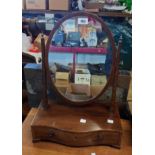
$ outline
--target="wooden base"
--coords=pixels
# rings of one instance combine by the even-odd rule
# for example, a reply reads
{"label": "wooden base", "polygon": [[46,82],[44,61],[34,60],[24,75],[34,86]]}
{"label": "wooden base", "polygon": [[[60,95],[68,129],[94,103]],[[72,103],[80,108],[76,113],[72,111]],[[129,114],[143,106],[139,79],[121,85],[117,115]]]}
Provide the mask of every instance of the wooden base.
{"label": "wooden base", "polygon": [[[32,122],[31,127],[33,142],[44,141],[50,141],[66,145],[79,147],[80,146],[102,145],[106,145],[113,146],[119,148],[120,148],[122,131],[118,109],[115,109],[115,112],[113,116],[109,116],[109,110],[104,105],[98,104],[93,104],[88,106],[82,107],[72,107],[70,106],[57,104],[52,101],[49,101],[50,106],[47,110],[43,110],[40,105],[37,112]],[[111,118],[114,122],[115,123],[111,124],[107,123],[107,119]],[[80,120],[85,118],[86,122],[81,124]]]}

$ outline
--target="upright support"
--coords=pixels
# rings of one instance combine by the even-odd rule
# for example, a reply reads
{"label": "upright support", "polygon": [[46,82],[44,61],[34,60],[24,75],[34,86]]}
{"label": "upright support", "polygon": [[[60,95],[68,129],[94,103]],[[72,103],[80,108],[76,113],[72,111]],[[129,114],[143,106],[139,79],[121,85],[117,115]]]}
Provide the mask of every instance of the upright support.
{"label": "upright support", "polygon": [[[76,66],[76,54],[74,50],[73,53],[73,79],[75,83],[75,78]],[[73,51],[73,48],[72,49]]]}
{"label": "upright support", "polygon": [[122,36],[120,36],[119,43],[118,42],[118,47],[115,58],[116,59],[115,63],[114,74],[112,85],[112,97],[111,102],[112,104],[110,108],[110,117],[113,116],[114,113],[117,105],[115,104],[117,104],[116,101],[116,96],[117,86],[118,80],[119,70],[120,56],[120,51],[122,47]]}
{"label": "upright support", "polygon": [[41,43],[42,57],[42,87],[43,87],[42,91],[43,89],[42,94],[42,99],[41,104],[44,109],[47,109],[48,107],[48,103],[47,88],[47,73],[46,62],[46,58],[45,43],[44,36],[42,33],[41,38]]}

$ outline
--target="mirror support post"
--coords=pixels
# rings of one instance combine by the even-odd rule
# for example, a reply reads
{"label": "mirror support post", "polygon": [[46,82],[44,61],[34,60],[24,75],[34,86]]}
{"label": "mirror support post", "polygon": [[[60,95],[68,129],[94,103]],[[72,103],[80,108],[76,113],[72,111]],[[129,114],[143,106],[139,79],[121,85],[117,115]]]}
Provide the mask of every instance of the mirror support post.
{"label": "mirror support post", "polygon": [[110,108],[110,116],[114,114],[117,104],[116,97],[117,85],[118,81],[119,69],[120,57],[120,53],[122,46],[122,36],[120,36],[119,43],[118,44],[118,48],[116,52],[115,61],[116,59],[115,64],[114,75],[113,79],[112,90],[112,102],[111,100],[112,104]]}
{"label": "mirror support post", "polygon": [[41,45],[42,59],[42,89],[43,87],[42,92],[42,99],[41,104],[44,109],[47,109],[48,107],[48,103],[47,88],[47,72],[46,61],[46,57],[45,42],[44,36],[42,33],[41,38]]}

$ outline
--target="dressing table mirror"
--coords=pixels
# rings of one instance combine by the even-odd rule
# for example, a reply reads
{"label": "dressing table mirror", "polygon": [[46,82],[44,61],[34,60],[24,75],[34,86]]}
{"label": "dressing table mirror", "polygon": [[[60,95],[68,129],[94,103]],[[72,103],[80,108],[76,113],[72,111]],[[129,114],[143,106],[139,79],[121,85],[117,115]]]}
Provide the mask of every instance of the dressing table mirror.
{"label": "dressing table mirror", "polygon": [[[121,38],[117,48],[116,47],[111,32],[102,19],[93,14],[84,12],[80,12],[76,13],[72,13],[60,19],[53,29],[50,33],[46,46],[46,48],[43,35],[41,40],[42,46],[42,63],[43,85],[43,97],[37,113],[33,121],[31,126],[33,142],[44,141],[49,141],[71,146],[107,145],[120,148],[121,144],[121,136],[122,132],[119,113],[118,110],[118,106],[116,102],[116,90],[118,73],[119,55],[121,44]],[[110,86],[112,90],[110,102],[106,103],[99,99]],[[49,86],[55,95],[52,99],[48,97]]]}

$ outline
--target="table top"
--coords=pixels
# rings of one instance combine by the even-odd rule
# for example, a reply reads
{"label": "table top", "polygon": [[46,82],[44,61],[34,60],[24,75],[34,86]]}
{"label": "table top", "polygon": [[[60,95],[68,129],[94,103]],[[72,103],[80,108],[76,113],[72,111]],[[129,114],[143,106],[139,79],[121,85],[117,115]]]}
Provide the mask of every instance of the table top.
{"label": "table top", "polygon": [[122,144],[121,149],[118,149],[107,146],[100,146],[80,147],[70,147],[54,143],[50,142],[44,142],[32,143],[32,139],[31,130],[30,126],[33,118],[37,111],[37,109],[33,107],[27,117],[23,123],[23,133],[22,131],[23,136],[22,147],[23,153],[22,155],[65,155],[91,155],[91,153],[96,153],[96,155],[103,155],[101,154],[110,155],[131,155],[132,153],[132,131],[131,122],[125,120],[121,120],[123,131],[122,140]]}

